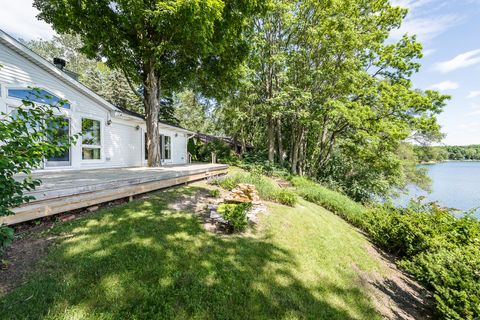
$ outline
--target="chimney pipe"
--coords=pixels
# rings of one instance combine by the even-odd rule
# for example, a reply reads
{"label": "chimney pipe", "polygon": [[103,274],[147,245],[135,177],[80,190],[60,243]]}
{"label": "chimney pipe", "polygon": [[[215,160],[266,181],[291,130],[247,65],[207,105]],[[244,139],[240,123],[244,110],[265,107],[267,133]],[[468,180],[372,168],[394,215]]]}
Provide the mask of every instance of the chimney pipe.
{"label": "chimney pipe", "polygon": [[55,57],[53,60],[53,64],[58,68],[61,70],[63,70],[64,69],[66,65],[66,61],[64,59]]}

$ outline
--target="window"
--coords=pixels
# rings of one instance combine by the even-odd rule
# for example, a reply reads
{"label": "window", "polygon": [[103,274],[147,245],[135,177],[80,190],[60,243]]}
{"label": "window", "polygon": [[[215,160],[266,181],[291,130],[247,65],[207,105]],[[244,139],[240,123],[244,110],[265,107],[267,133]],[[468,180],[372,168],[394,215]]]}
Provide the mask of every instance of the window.
{"label": "window", "polygon": [[84,118],[82,120],[82,160],[101,160],[101,121]]}
{"label": "window", "polygon": [[28,89],[8,89],[8,97],[35,102],[43,104],[55,105],[60,106],[67,109],[70,109],[70,104],[63,100],[53,95],[46,90]]}
{"label": "window", "polygon": [[[160,135],[160,141],[161,159],[164,160],[171,160],[171,138],[170,136]],[[148,140],[147,133],[145,133],[145,160],[148,160]]]}
{"label": "window", "polygon": [[168,160],[172,159],[171,158],[171,137],[169,136],[163,136],[163,159]]}
{"label": "window", "polygon": [[144,154],[145,160],[148,160],[148,138],[147,133],[144,134],[145,148],[145,156]]}
{"label": "window", "polygon": [[[53,142],[62,140],[69,139],[70,131],[70,120],[67,118],[59,117],[61,121],[55,121],[47,120],[47,126],[54,131],[53,135],[47,137],[47,139]],[[70,163],[70,147],[68,149],[58,153],[54,156],[48,159],[47,160],[47,166],[56,166],[65,165]]]}

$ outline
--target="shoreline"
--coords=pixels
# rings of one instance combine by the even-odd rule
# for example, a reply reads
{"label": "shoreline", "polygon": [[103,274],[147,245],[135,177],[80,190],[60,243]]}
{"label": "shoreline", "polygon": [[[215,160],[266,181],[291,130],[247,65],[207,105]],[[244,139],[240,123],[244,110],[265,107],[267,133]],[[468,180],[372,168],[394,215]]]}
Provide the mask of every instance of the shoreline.
{"label": "shoreline", "polygon": [[444,163],[453,162],[480,162],[480,159],[476,160],[451,160],[435,161],[419,162],[418,165],[431,165]]}

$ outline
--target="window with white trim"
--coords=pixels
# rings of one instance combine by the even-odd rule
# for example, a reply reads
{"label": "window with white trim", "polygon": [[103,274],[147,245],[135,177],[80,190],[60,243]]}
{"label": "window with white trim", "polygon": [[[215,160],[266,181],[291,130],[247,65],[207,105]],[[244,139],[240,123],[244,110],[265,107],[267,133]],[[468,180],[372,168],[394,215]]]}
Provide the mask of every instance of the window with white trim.
{"label": "window with white trim", "polygon": [[29,89],[31,88],[26,89],[22,88],[23,89],[17,89],[14,88],[10,89],[9,88],[7,93],[8,97],[17,99],[30,101],[36,103],[46,104],[54,106],[58,106],[66,109],[70,109],[71,107],[69,103],[45,90],[41,89]]}
{"label": "window with white trim", "polygon": [[86,118],[82,118],[82,160],[101,160],[102,145],[101,144],[101,123],[99,120],[95,120]]}
{"label": "window with white trim", "polygon": [[163,136],[163,159],[167,160],[171,160],[171,137],[169,136]]}

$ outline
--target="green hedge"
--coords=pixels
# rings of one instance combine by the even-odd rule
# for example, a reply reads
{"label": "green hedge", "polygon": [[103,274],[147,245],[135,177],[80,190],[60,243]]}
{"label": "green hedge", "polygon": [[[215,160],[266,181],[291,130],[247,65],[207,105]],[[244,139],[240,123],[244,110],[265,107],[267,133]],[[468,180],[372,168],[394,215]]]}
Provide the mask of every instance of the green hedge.
{"label": "green hedge", "polygon": [[441,208],[434,204],[428,204],[424,205],[413,203],[407,208],[397,208],[387,205],[377,206],[369,208],[355,202],[346,196],[331,190],[304,178],[294,177],[292,181],[299,195],[307,200],[323,206],[370,234],[372,241],[387,251],[394,253],[401,259],[399,264],[433,292],[437,303],[437,308],[444,318],[453,319],[478,319],[480,315],[480,221],[469,214],[461,217],[454,217],[448,210]]}

